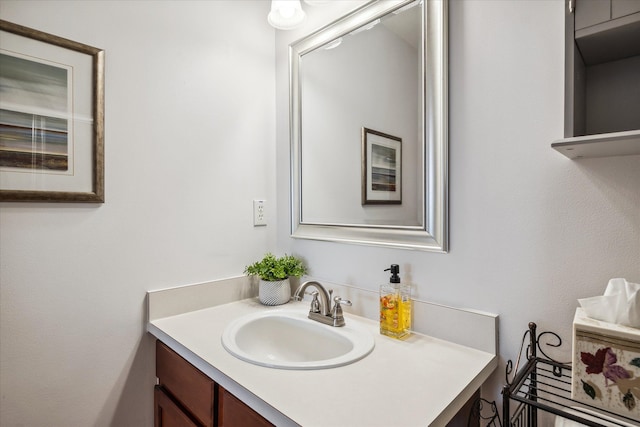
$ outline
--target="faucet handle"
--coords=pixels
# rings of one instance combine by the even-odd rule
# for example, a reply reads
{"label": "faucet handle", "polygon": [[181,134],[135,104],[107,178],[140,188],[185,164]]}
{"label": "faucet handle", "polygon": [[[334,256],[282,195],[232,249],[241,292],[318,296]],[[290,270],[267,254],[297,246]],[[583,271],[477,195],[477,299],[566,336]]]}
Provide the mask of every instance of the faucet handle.
{"label": "faucet handle", "polygon": [[341,305],[342,304],[350,306],[352,305],[351,301],[347,300],[343,300],[341,297],[337,296],[334,299],[335,304],[331,312],[331,316],[333,320],[333,326],[344,326],[345,322]]}
{"label": "faucet handle", "polygon": [[343,317],[343,314],[341,304],[343,305],[350,306],[352,305],[351,301],[347,300],[343,300],[341,297],[337,296],[334,299],[335,304],[332,310],[331,311],[331,315],[334,319]]}
{"label": "faucet handle", "polygon": [[334,299],[336,307],[337,306],[339,306],[341,304],[348,306],[352,306],[352,304],[350,300],[343,300],[341,297],[337,296]]}

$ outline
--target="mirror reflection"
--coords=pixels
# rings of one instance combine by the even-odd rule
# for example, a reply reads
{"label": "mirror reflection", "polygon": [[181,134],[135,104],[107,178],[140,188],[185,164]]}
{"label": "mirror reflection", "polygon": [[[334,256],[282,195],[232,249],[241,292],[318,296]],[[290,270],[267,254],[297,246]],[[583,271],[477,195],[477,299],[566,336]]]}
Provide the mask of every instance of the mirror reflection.
{"label": "mirror reflection", "polygon": [[301,56],[299,61],[301,113],[301,180],[302,202],[301,223],[330,224],[414,226],[423,226],[424,189],[422,175],[423,156],[422,145],[421,69],[422,35],[421,27],[422,7],[417,1],[376,19]]}

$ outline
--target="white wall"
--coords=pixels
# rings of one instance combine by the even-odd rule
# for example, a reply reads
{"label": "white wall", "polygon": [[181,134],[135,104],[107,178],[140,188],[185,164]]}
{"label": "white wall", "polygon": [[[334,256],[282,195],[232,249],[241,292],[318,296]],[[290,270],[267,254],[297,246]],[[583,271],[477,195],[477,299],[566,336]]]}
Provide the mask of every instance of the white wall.
{"label": "white wall", "polygon": [[[501,365],[483,391],[486,398],[499,400],[506,360],[516,357],[528,321],[538,322],[539,329],[559,332],[565,343],[559,355],[567,359],[571,346],[571,324],[577,298],[601,294],[610,278],[622,277],[640,283],[640,156],[591,159],[571,161],[550,148],[550,143],[563,135],[564,1],[466,1],[450,1],[450,253],[438,254],[290,239],[285,221],[280,221],[278,245],[306,258],[315,277],[367,289],[375,289],[389,278],[382,270],[392,263],[400,264],[403,279],[416,283],[416,298],[449,305],[499,313]],[[286,44],[330,19],[326,12],[297,33],[276,33],[279,167],[286,167],[287,127],[286,86]],[[278,173],[279,192],[287,185],[288,176]],[[285,211],[288,200],[279,193],[279,210]]]}
{"label": "white wall", "polygon": [[[239,275],[245,266],[275,244],[275,134],[274,31],[266,22],[269,4],[263,1],[221,2],[0,1],[2,19],[106,49],[105,204],[2,203],[0,207],[0,426],[152,426],[152,391],[155,384],[153,342],[145,332],[145,291]],[[267,198],[269,226],[257,228],[252,227],[252,202],[253,198]]]}
{"label": "white wall", "polygon": [[[451,251],[445,255],[289,239],[289,170],[286,44],[327,22],[331,14],[363,2],[341,2],[318,6],[304,30],[276,33],[275,76],[273,31],[265,23],[269,2],[81,2],[0,0],[1,18],[106,49],[106,204],[99,205],[5,203],[0,206],[0,425],[105,425],[130,426],[151,425],[153,373],[152,342],[144,332],[144,297],[147,290],[240,275],[244,266],[268,249],[293,252],[307,258],[315,276],[372,290],[388,278],[382,270],[394,261],[401,265],[404,279],[417,283],[417,298],[500,313],[501,362],[514,357],[527,321],[536,320],[542,329],[558,330],[570,346],[569,330],[576,298],[600,293],[609,278],[617,276],[640,282],[640,157],[570,161],[548,147],[562,132],[563,96],[562,1],[451,1],[450,143]],[[251,227],[251,198],[264,197],[269,201],[268,228]],[[484,393],[495,399],[504,375],[500,370]]]}

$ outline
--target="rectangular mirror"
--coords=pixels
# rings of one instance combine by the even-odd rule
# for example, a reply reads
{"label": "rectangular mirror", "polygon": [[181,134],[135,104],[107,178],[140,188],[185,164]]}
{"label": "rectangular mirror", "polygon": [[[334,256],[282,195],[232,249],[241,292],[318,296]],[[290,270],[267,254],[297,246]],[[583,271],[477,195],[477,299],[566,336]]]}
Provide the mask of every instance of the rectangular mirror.
{"label": "rectangular mirror", "polygon": [[291,157],[292,175],[292,237],[447,252],[447,1],[404,0],[400,1],[374,1],[338,20],[290,46]]}

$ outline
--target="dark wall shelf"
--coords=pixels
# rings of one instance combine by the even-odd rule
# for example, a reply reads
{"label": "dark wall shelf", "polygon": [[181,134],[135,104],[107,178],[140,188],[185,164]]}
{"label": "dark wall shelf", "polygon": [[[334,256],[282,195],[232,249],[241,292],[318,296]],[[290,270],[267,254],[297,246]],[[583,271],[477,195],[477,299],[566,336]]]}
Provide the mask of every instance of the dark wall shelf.
{"label": "dark wall shelf", "polygon": [[564,138],[553,142],[552,147],[570,159],[631,155],[640,155],[640,1],[632,2],[621,0],[565,0],[565,123]]}
{"label": "dark wall shelf", "polygon": [[566,156],[572,159],[600,157],[635,155],[640,155],[640,130],[629,131],[565,138],[554,141],[551,146],[556,150]]}

